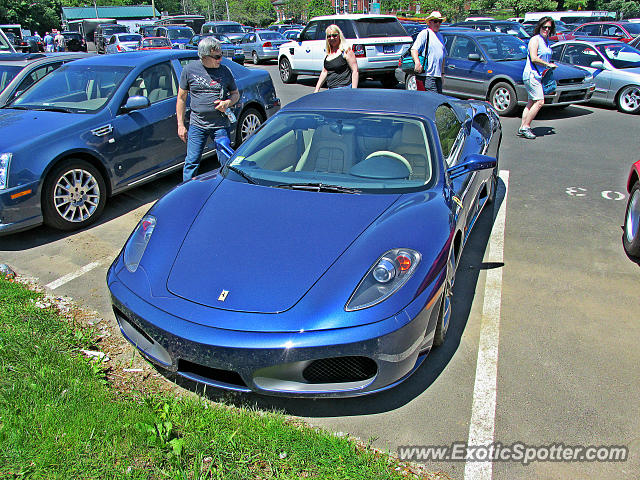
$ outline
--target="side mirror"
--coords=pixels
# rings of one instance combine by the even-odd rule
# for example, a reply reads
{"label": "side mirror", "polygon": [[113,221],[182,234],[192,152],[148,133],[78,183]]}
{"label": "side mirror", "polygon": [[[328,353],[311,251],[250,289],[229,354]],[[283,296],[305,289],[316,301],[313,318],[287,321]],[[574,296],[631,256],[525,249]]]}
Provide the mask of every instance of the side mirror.
{"label": "side mirror", "polygon": [[601,61],[592,61],[590,65],[591,68],[601,69],[605,69],[604,63]]}
{"label": "side mirror", "polygon": [[468,56],[468,60],[473,61],[480,61],[481,59],[480,55],[476,53],[470,53]]}
{"label": "side mirror", "polygon": [[146,108],[150,106],[150,102],[148,98],[143,96],[130,96],[127,100],[124,106],[122,107],[124,111],[128,112],[141,109]]}
{"label": "side mirror", "polygon": [[479,154],[470,154],[465,157],[463,162],[446,170],[446,172],[451,180],[467,174],[476,171],[494,168],[497,166],[497,158]]}
{"label": "side mirror", "polygon": [[218,153],[218,160],[221,166],[225,165],[234,154],[235,153],[230,144],[230,139],[227,137],[223,137],[225,138],[215,140],[215,146]]}

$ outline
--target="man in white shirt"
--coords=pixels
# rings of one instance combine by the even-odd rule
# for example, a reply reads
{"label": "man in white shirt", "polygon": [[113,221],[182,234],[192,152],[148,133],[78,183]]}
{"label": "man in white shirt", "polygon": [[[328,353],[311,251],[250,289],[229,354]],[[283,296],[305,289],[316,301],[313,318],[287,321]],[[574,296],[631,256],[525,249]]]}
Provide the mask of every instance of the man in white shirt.
{"label": "man in white shirt", "polygon": [[442,75],[446,53],[444,38],[439,32],[441,23],[447,19],[441,15],[439,11],[433,11],[426,19],[428,27],[420,32],[411,48],[411,54],[415,65],[414,70],[416,74],[416,80],[417,90],[424,91],[433,91],[438,93],[442,93]]}

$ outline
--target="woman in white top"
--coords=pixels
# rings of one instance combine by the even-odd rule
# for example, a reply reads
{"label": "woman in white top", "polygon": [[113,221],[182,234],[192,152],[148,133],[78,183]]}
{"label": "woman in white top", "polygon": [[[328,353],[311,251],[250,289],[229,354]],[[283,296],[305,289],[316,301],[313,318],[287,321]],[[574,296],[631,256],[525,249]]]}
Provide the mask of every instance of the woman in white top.
{"label": "woman in white top", "polygon": [[535,139],[536,135],[531,131],[531,123],[544,103],[544,95],[541,81],[543,70],[547,68],[556,68],[555,64],[550,62],[552,54],[552,50],[549,46],[549,36],[555,33],[555,21],[550,17],[547,16],[540,19],[534,31],[533,37],[529,40],[527,62],[523,74],[523,81],[528,94],[529,100],[523,112],[521,125],[518,131],[518,136],[530,139]]}

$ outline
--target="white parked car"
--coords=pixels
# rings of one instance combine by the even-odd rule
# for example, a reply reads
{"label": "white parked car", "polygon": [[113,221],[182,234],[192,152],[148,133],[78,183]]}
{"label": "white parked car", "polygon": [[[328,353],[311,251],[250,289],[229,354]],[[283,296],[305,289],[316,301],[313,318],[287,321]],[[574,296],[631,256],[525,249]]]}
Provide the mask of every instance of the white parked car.
{"label": "white parked car", "polygon": [[106,53],[118,53],[137,50],[139,44],[143,37],[139,34],[125,33],[116,33],[111,36],[107,42],[105,50]]}
{"label": "white parked car", "polygon": [[360,78],[369,78],[380,80],[387,89],[397,84],[394,73],[399,59],[410,47],[413,41],[396,17],[389,15],[348,14],[316,17],[312,18],[301,33],[298,41],[289,42],[279,47],[278,62],[280,75],[283,83],[294,83],[299,75],[319,75],[323,68],[323,62],[326,55],[325,29],[331,24],[335,24],[340,28],[354,52],[357,60]]}

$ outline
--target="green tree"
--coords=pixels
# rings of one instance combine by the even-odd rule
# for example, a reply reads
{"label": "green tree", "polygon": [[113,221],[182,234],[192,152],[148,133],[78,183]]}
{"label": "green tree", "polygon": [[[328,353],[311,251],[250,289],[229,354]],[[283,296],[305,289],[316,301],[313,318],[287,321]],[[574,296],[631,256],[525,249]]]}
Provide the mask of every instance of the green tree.
{"label": "green tree", "polygon": [[243,24],[260,26],[265,27],[272,23],[276,20],[277,16],[275,9],[270,0],[245,0],[241,1],[234,1],[229,3],[229,7],[232,20],[237,21]]}
{"label": "green tree", "polygon": [[443,15],[447,17],[448,21],[457,20],[465,16],[466,11],[465,6],[468,2],[464,0],[419,0],[420,7],[420,11],[424,14],[428,15],[431,11],[439,11]]}
{"label": "green tree", "polygon": [[284,4],[284,10],[285,18],[289,20],[289,19],[295,22],[301,22],[307,13],[307,0],[287,0]]}
{"label": "green tree", "polygon": [[329,0],[309,0],[307,8],[307,20],[316,16],[329,15],[335,12],[334,11]]}

